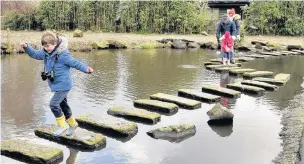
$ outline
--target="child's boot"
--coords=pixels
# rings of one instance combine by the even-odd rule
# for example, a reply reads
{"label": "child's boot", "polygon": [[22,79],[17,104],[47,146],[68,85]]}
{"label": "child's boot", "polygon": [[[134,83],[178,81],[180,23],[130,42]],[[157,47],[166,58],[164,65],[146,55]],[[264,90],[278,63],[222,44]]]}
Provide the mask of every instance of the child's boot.
{"label": "child's boot", "polygon": [[68,128],[65,121],[65,117],[63,114],[61,117],[57,117],[56,120],[58,125],[54,133],[53,132],[53,136],[59,136],[63,134],[67,129]]}
{"label": "child's boot", "polygon": [[227,65],[230,65],[230,59],[227,60]]}
{"label": "child's boot", "polygon": [[226,64],[227,59],[225,58],[223,58],[223,65],[227,65]]}
{"label": "child's boot", "polygon": [[70,117],[70,118],[66,120],[69,126],[68,130],[66,131],[66,135],[69,136],[71,136],[74,132],[75,130],[78,126],[78,124],[73,116]]}

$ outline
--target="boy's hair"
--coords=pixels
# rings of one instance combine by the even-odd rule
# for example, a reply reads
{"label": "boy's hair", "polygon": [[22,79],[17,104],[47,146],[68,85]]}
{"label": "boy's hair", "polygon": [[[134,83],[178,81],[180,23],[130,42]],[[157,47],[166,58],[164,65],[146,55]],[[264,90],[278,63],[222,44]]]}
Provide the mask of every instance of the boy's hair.
{"label": "boy's hair", "polygon": [[42,34],[41,43],[43,46],[48,44],[52,44],[53,45],[57,44],[57,38],[56,34],[50,31],[47,31]]}

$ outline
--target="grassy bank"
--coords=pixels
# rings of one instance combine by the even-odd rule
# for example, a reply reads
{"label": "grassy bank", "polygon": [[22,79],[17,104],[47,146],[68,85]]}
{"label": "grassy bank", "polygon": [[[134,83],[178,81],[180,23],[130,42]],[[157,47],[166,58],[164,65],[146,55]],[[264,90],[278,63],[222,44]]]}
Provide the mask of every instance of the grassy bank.
{"label": "grassy bank", "polygon": [[[216,43],[216,39],[215,35],[210,35],[206,36],[202,35],[189,35],[167,34],[150,34],[146,35],[142,34],[120,33],[104,33],[84,32],[83,37],[73,37],[73,32],[63,32],[62,34],[68,38],[69,42],[69,48],[73,51],[91,51],[94,42],[97,42],[101,44],[107,43],[108,40],[120,43],[125,45],[129,48],[157,48],[162,46],[155,41],[169,38],[172,39],[184,39],[194,41],[200,43],[212,42]],[[10,31],[9,34],[6,30],[2,30],[1,33],[2,46],[3,44],[8,42],[8,40],[13,44],[17,51],[20,50],[19,45],[25,42],[35,45],[34,47],[39,47],[41,38],[42,32],[32,31]],[[249,44],[253,40],[261,40],[268,41],[274,43],[279,43],[283,45],[294,44],[304,46],[304,37],[295,37],[273,36],[246,36],[245,40],[245,44]]]}

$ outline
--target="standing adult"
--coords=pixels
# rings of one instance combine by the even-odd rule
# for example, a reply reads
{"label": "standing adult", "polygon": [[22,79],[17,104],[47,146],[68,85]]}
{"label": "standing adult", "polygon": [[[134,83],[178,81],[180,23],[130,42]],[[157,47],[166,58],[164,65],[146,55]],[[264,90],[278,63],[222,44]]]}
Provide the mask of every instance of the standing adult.
{"label": "standing adult", "polygon": [[229,19],[235,23],[236,27],[236,38],[239,42],[240,40],[240,23],[241,17],[240,15],[235,13],[235,9],[233,7],[230,11],[229,9],[228,15],[229,13]]}
{"label": "standing adult", "polygon": [[[235,40],[236,38],[236,26],[234,22],[230,20],[229,19],[227,14],[223,15],[223,16],[221,20],[218,24],[216,32],[216,36],[218,43],[222,48],[221,41],[223,38],[224,40],[224,35],[226,31],[230,32],[232,39]],[[234,50],[232,47],[231,53],[232,51],[231,62],[232,63],[234,63]]]}

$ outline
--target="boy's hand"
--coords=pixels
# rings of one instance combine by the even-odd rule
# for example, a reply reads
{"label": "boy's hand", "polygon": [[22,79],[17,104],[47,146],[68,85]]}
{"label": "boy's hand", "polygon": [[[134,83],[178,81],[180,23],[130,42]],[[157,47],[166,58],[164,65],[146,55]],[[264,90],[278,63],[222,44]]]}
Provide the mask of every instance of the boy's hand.
{"label": "boy's hand", "polygon": [[88,73],[92,73],[93,71],[94,70],[90,67],[88,67],[87,72]]}
{"label": "boy's hand", "polygon": [[27,48],[27,44],[24,43],[20,45],[24,48]]}
{"label": "boy's hand", "polygon": [[23,43],[22,45],[21,43],[22,48],[27,48],[27,44]]}

